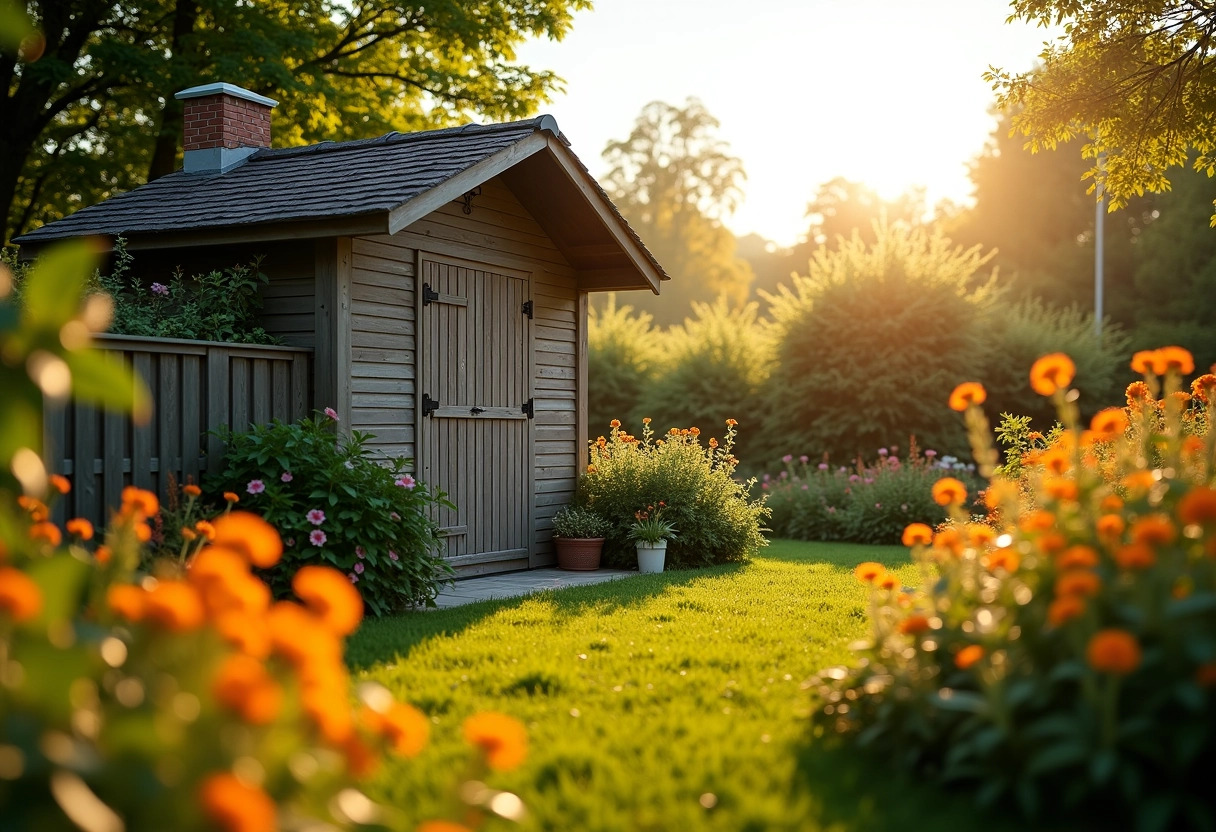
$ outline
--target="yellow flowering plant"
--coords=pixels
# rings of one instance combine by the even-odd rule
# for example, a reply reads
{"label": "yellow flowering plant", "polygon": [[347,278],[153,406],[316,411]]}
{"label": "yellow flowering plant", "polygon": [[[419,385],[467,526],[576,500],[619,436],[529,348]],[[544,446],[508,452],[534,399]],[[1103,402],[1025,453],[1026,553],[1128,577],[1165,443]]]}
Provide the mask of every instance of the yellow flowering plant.
{"label": "yellow flowering plant", "polygon": [[1210,827],[1215,804],[1205,775],[1216,761],[1216,433],[1211,430],[1216,403],[1216,375],[1202,375],[1180,396],[1194,363],[1184,349],[1167,348],[1138,355],[1132,366],[1145,374],[1146,398],[1097,413],[1087,426],[1080,423],[1071,360],[1061,353],[1042,357],[1031,370],[1031,386],[1056,404],[1062,430],[1020,461],[1017,482],[994,474],[996,454],[978,394],[951,403],[963,414],[980,472],[992,479],[982,498],[991,512],[986,522],[974,522],[961,511],[966,487],[943,481],[934,486],[934,498],[951,512],[953,521],[937,528],[912,523],[903,534],[924,579],[921,589],[909,592],[879,564],[861,564],[856,573],[870,591],[872,632],[850,666],[827,669],[810,681],[820,703],[814,719],[817,734],[847,737],[923,774],[974,788],[981,803],[1012,802],[1029,818],[1051,815],[1144,830]]}

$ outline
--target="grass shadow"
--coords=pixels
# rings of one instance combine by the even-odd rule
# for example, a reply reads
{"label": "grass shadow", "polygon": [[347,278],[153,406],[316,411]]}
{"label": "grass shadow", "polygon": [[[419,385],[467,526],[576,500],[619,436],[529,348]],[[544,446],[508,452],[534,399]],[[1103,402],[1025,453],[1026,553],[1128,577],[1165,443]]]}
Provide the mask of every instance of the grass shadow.
{"label": "grass shadow", "polygon": [[388,618],[366,620],[360,628],[347,642],[346,663],[352,671],[368,669],[382,663],[393,663],[406,659],[415,648],[433,639],[454,636],[493,616],[538,601],[550,603],[554,616],[564,620],[582,615],[593,609],[599,615],[608,615],[626,608],[638,606],[660,596],[672,588],[690,585],[701,580],[728,577],[748,567],[744,562],[702,568],[666,571],[654,574],[636,575],[592,585],[542,589],[522,596],[480,601],[452,608],[411,612]]}

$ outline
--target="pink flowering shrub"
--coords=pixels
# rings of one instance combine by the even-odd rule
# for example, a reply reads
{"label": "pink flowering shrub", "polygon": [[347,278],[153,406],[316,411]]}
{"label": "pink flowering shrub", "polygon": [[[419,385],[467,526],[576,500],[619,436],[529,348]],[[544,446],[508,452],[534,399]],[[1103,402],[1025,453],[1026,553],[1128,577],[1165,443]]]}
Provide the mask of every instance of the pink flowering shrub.
{"label": "pink flowering shrub", "polygon": [[277,422],[252,428],[248,433],[221,435],[227,446],[224,470],[208,484],[212,491],[240,494],[242,508],[259,513],[280,530],[286,544],[283,559],[263,576],[277,596],[289,596],[292,576],[303,565],[322,564],[342,570],[359,590],[368,610],[379,616],[432,601],[451,570],[438,554],[438,528],[429,511],[436,504],[448,505],[442,493],[433,492],[406,470],[413,460],[376,458],[366,446],[374,437],[354,430],[349,438],[336,435],[336,420],[328,407],[324,412],[292,424]]}
{"label": "pink flowering shrub", "polygon": [[765,474],[760,485],[768,496],[767,504],[772,511],[771,526],[775,537],[824,541],[843,541],[872,544],[897,544],[908,523],[919,522],[933,526],[947,519],[945,510],[930,498],[931,483],[945,476],[968,478],[968,468],[952,457],[937,454],[934,450],[919,451],[914,441],[906,456],[900,457],[897,448],[880,448],[873,461],[856,460],[849,465],[835,464],[823,458],[784,456],[784,469],[774,475]]}

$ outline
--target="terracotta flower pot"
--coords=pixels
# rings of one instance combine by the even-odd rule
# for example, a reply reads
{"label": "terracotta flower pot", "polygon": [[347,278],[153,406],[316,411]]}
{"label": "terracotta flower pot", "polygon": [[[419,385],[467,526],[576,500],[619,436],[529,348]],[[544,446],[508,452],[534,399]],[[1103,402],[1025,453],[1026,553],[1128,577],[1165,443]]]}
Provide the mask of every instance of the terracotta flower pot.
{"label": "terracotta flower pot", "polygon": [[604,538],[567,538],[554,536],[553,540],[556,548],[558,568],[571,571],[596,571],[600,566]]}

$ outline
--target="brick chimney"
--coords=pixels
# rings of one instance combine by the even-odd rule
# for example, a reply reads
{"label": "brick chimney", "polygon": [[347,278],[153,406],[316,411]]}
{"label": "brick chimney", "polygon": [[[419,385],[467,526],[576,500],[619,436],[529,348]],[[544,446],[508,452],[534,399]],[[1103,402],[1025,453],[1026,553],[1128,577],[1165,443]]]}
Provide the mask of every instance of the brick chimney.
{"label": "brick chimney", "polygon": [[270,111],[278,102],[237,86],[225,83],[211,83],[176,92],[175,98],[184,101],[184,170],[189,173],[222,173],[237,165],[254,152],[271,144]]}

